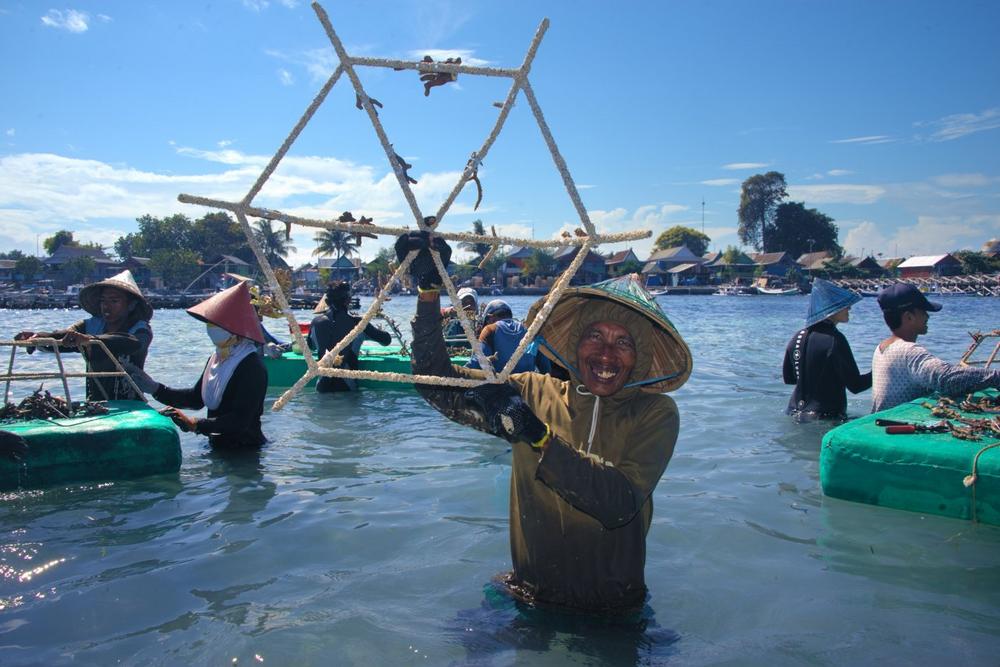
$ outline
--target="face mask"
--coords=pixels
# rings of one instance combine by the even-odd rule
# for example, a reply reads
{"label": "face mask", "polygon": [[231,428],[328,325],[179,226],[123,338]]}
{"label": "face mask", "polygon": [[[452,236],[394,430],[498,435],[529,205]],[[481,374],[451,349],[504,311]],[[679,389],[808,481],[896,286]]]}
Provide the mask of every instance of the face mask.
{"label": "face mask", "polygon": [[231,333],[213,324],[207,324],[207,333],[209,337],[216,346],[220,346],[233,336]]}

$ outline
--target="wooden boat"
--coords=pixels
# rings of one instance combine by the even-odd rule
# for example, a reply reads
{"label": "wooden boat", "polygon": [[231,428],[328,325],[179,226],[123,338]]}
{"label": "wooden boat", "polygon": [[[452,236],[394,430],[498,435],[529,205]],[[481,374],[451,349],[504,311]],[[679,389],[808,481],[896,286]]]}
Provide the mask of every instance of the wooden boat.
{"label": "wooden boat", "polygon": [[800,290],[796,287],[781,288],[779,287],[760,287],[756,287],[757,293],[764,295],[785,296],[800,295]]}
{"label": "wooden boat", "polygon": [[[920,399],[882,412],[869,415],[834,428],[823,438],[820,460],[820,476],[823,492],[832,497],[916,512],[973,520],[1000,526],[1000,447],[988,448],[992,444],[1000,442],[1000,434],[994,437],[984,436],[978,441],[961,440],[947,432],[892,435],[875,423],[877,419],[914,423],[922,423],[934,419],[922,403],[931,399]],[[996,390],[988,390],[976,396],[998,396]],[[975,467],[976,476],[973,485],[965,486]],[[992,415],[965,413],[965,417],[982,418]]]}
{"label": "wooden boat", "polygon": [[[364,370],[408,374],[412,372],[410,356],[399,345],[381,346],[367,343],[362,346],[359,358],[359,369]],[[268,389],[280,389],[292,386],[307,371],[306,361],[301,353],[287,352],[278,358],[265,358],[265,363],[268,373]],[[376,389],[398,388],[410,389],[412,385],[401,383],[376,380],[360,380],[358,384],[360,388]],[[468,360],[469,356],[452,356],[452,362],[463,366]],[[317,380],[313,379],[308,386],[313,386]]]}
{"label": "wooden boat", "polygon": [[172,421],[141,401],[109,401],[107,414],[64,418],[0,423],[0,429],[20,435],[27,441],[28,451],[20,463],[0,457],[0,490],[5,491],[84,481],[125,479],[179,471],[181,461],[181,450],[177,430]]}

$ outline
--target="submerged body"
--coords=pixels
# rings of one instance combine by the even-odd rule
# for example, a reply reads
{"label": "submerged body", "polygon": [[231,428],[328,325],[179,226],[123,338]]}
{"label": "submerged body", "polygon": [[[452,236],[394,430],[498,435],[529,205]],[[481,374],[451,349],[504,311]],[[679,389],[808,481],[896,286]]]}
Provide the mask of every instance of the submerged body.
{"label": "submerged body", "polygon": [[799,331],[789,342],[786,348],[783,366],[784,383],[795,386],[787,407],[787,413],[805,418],[836,419],[846,418],[846,389],[856,394],[872,387],[872,373],[860,373],[848,342],[844,336],[829,319],[825,319]]}
{"label": "submerged body", "polygon": [[[551,428],[552,437],[542,454],[527,445],[513,446],[510,512],[510,543],[513,571],[505,580],[512,594],[522,600],[596,612],[626,612],[641,606],[647,593],[644,579],[645,539],[652,517],[652,493],[671,457],[680,425],[675,403],[668,395],[644,393],[637,388],[625,389],[605,398],[581,390],[583,385],[535,373],[514,374],[510,380],[530,409]],[[450,364],[441,334],[441,316],[436,304],[418,302],[413,341],[414,373],[484,378],[483,372]],[[417,385],[424,398],[451,420],[488,431],[480,413],[467,401],[463,389]]]}

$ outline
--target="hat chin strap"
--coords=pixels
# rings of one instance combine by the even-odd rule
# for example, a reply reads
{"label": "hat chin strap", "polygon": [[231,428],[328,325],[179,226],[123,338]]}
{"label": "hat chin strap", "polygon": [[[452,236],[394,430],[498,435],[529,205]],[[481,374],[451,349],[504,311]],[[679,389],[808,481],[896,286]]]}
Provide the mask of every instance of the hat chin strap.
{"label": "hat chin strap", "polygon": [[[539,343],[552,353],[558,361],[578,378],[580,377],[579,370],[562,357],[547,341],[543,336],[539,335],[535,337]],[[628,383],[622,386],[623,389],[653,384],[663,381],[673,379],[680,376],[680,372],[671,374]]]}

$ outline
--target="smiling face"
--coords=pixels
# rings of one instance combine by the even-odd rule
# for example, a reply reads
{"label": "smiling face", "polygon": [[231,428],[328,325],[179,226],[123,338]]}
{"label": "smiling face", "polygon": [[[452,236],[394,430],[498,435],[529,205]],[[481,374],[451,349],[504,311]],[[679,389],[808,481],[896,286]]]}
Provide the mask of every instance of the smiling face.
{"label": "smiling face", "polygon": [[114,330],[118,327],[124,324],[129,313],[130,300],[129,296],[125,291],[111,287],[104,287],[101,291],[99,306],[100,306],[101,315],[104,319],[109,330]]}
{"label": "smiling face", "polygon": [[636,343],[626,328],[612,321],[598,321],[588,326],[583,332],[577,345],[577,361],[580,378],[591,393],[597,396],[609,396],[621,390],[630,377],[636,363]]}

